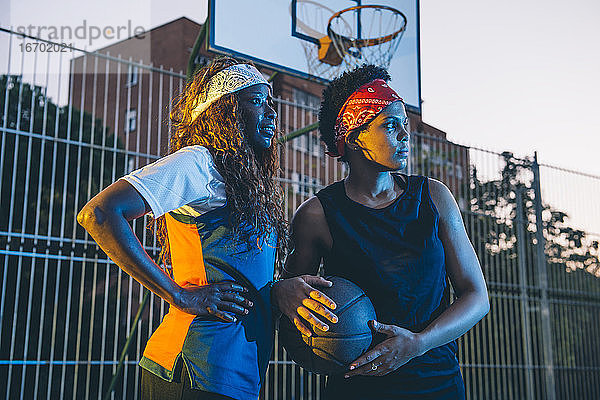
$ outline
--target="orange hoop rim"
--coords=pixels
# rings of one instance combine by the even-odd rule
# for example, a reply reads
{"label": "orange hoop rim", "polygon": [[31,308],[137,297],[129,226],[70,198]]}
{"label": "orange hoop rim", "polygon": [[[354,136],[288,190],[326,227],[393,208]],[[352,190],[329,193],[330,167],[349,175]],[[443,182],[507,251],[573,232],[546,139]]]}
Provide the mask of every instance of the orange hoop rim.
{"label": "orange hoop rim", "polygon": [[[388,42],[394,39],[403,32],[405,31],[407,24],[407,19],[404,13],[392,7],[381,5],[363,5],[359,6],[354,6],[339,11],[333,14],[329,19],[327,27],[327,35],[333,40],[341,40],[346,48],[353,47],[357,48],[373,46]],[[358,39],[352,39],[337,33],[331,28],[332,21],[344,13],[355,10],[366,9],[366,8],[385,9],[390,11],[402,17],[403,21],[402,27],[398,30],[390,34],[376,38]]]}

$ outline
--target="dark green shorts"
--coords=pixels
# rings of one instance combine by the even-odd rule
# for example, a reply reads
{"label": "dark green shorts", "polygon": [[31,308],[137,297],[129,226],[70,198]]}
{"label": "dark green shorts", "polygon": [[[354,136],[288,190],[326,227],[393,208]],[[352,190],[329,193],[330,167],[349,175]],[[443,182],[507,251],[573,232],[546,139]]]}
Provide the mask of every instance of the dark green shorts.
{"label": "dark green shorts", "polygon": [[168,400],[231,400],[231,398],[223,395],[204,391],[191,388],[190,378],[184,361],[180,359],[175,369],[173,382],[169,382],[143,368],[141,376],[141,400],[157,400],[161,399]]}

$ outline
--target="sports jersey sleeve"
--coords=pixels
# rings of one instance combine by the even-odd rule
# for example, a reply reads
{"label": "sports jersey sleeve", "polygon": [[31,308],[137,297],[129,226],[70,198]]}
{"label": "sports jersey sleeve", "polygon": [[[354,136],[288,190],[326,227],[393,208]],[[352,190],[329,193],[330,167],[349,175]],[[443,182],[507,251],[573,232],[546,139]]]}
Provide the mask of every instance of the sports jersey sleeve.
{"label": "sports jersey sleeve", "polygon": [[147,202],[150,207],[155,218],[184,206],[200,206],[206,209],[214,208],[214,204],[219,205],[224,203],[225,195],[224,180],[216,169],[210,153],[205,147],[196,145],[183,148],[135,171],[121,178],[131,184]]}

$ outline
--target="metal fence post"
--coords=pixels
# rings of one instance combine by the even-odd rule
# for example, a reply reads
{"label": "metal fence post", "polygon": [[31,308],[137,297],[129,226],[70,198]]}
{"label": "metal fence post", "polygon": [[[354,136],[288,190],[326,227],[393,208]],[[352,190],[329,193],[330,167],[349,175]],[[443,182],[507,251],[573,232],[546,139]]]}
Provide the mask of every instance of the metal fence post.
{"label": "metal fence post", "polygon": [[531,344],[531,333],[529,313],[530,311],[527,289],[526,256],[526,248],[525,243],[526,239],[525,232],[527,222],[525,213],[523,207],[523,193],[525,189],[522,185],[516,189],[516,217],[514,221],[516,225],[515,229],[517,242],[517,257],[519,273],[520,297],[521,311],[522,337],[526,369],[525,374],[527,399],[535,399],[533,388],[533,362]]}
{"label": "metal fence post", "polygon": [[535,152],[532,166],[534,178],[533,183],[535,194],[535,199],[534,203],[536,218],[536,266],[538,283],[540,290],[540,303],[542,327],[542,345],[544,358],[546,389],[546,398],[549,400],[555,400],[556,397],[554,375],[553,354],[553,337],[550,318],[550,312],[548,296],[548,284],[547,267],[545,253],[545,239],[543,233],[542,207],[541,194],[539,165],[537,159],[537,152]]}

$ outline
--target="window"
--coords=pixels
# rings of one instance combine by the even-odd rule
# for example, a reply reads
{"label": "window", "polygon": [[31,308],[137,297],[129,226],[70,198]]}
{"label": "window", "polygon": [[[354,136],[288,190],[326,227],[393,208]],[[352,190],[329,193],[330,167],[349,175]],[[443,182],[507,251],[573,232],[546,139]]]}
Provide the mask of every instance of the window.
{"label": "window", "polygon": [[461,166],[457,164],[454,164],[450,162],[447,163],[448,175],[451,177],[455,177],[458,179],[462,179],[463,177],[463,171]]}
{"label": "window", "polygon": [[312,154],[313,155],[319,157],[322,155],[323,151],[323,146],[319,138],[316,133],[311,133],[309,137],[310,137],[311,148],[310,150]]}
{"label": "window", "polygon": [[137,114],[136,110],[135,109],[131,109],[127,111],[126,117],[126,121],[125,132],[128,133],[136,130]]}
{"label": "window", "polygon": [[320,157],[323,149],[319,138],[315,132],[310,132],[298,137],[292,141],[293,149],[309,154],[316,157]]}
{"label": "window", "polygon": [[128,70],[128,74],[127,87],[130,87],[138,84],[138,68],[137,66],[129,65]]}
{"label": "window", "polygon": [[320,106],[320,97],[314,95],[296,88],[292,88],[292,92],[293,102],[298,104],[312,108],[315,113],[317,113]]}
{"label": "window", "polygon": [[299,194],[305,196],[311,196],[318,191],[321,187],[321,183],[319,179],[309,176],[293,172],[291,177],[292,179],[292,187],[294,194]]}

